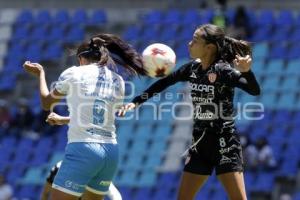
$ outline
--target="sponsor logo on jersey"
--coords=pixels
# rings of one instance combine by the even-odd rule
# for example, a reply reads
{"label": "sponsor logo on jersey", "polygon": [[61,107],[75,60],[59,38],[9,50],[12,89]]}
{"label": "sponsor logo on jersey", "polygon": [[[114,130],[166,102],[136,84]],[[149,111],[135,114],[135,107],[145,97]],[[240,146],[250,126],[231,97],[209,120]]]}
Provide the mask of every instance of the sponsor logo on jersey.
{"label": "sponsor logo on jersey", "polygon": [[214,86],[212,85],[198,84],[194,83],[190,83],[190,88],[193,90],[201,92],[205,92],[214,94]]}
{"label": "sponsor logo on jersey", "polygon": [[197,78],[196,74],[193,72],[192,73],[190,76],[192,78]]}
{"label": "sponsor logo on jersey", "polygon": [[214,83],[216,79],[217,75],[214,73],[210,73],[208,74],[208,78],[210,82],[210,83]]}

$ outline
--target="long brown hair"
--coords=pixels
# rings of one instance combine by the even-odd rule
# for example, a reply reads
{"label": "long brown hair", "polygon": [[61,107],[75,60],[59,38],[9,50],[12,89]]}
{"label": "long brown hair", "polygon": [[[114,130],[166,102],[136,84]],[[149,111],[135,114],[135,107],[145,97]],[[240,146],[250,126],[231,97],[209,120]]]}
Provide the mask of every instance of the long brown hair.
{"label": "long brown hair", "polygon": [[235,58],[236,55],[244,56],[253,54],[250,46],[249,43],[243,40],[239,40],[226,36],[224,31],[222,28],[212,24],[206,24],[199,27],[197,28],[203,31],[200,32],[204,33],[200,36],[207,42],[205,43],[211,43],[216,45],[217,49],[217,59],[221,59],[230,63],[232,63]]}
{"label": "long brown hair", "polygon": [[115,67],[116,63],[124,67],[127,72],[131,75],[146,75],[146,71],[144,68],[141,55],[131,46],[127,43],[117,36],[112,34],[99,34],[91,38],[89,42],[84,42],[78,47],[77,52],[77,56],[81,56],[90,61],[98,62],[99,65],[107,65]]}

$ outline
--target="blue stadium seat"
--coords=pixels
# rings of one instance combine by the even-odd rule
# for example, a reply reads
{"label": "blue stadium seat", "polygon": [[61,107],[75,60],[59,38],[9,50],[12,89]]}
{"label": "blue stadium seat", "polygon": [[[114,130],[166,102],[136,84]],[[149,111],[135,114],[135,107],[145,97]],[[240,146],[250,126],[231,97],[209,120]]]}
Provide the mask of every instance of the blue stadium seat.
{"label": "blue stadium seat", "polygon": [[141,27],[139,26],[131,26],[127,27],[127,28],[123,34],[123,38],[126,40],[136,40],[139,36],[139,35],[141,32]]}
{"label": "blue stadium seat", "polygon": [[8,75],[1,77],[0,82],[0,91],[6,91],[13,90],[16,86],[16,76],[13,74],[8,74]]}
{"label": "blue stadium seat", "polygon": [[61,9],[63,10],[58,10],[55,14],[52,21],[54,25],[55,24],[69,24],[70,22],[70,16],[67,10],[65,10]]}
{"label": "blue stadium seat", "polygon": [[166,140],[170,135],[172,133],[171,126],[169,125],[158,123],[156,121],[157,125],[157,126],[155,130],[154,129],[154,134],[152,138],[152,140],[157,141],[164,141],[162,142],[166,141]]}
{"label": "blue stadium seat", "polygon": [[75,25],[85,25],[87,24],[89,19],[88,18],[86,11],[83,9],[78,9],[76,10],[75,10],[72,16],[70,21]]}
{"label": "blue stadium seat", "polygon": [[178,34],[177,30],[177,26],[174,26],[170,25],[170,26],[164,29],[160,32],[159,39],[160,41],[164,41],[165,44],[167,42],[165,41],[176,40]]}
{"label": "blue stadium seat", "polygon": [[141,154],[146,153],[146,150],[148,150],[148,141],[142,140],[134,140],[134,141],[130,149],[130,153],[135,154],[139,154],[137,153]]}
{"label": "blue stadium seat", "polygon": [[38,40],[43,41],[47,40],[48,36],[48,31],[49,33],[48,26],[46,25],[41,24],[36,26],[35,26],[30,35],[30,36],[27,38],[35,41]]}
{"label": "blue stadium seat", "polygon": [[152,11],[143,16],[142,15],[142,20],[144,24],[148,26],[149,25],[151,26],[156,24],[160,24],[163,18],[163,15],[161,11],[156,10],[152,10]]}
{"label": "blue stadium seat", "polygon": [[278,101],[278,108],[283,108],[291,110],[295,108],[294,107],[296,102],[296,94],[294,93],[284,93],[280,95]]}
{"label": "blue stadium seat", "polygon": [[97,9],[99,10],[94,10],[90,18],[89,19],[88,23],[89,25],[98,26],[105,24],[107,22],[107,18],[106,13],[104,10],[101,10]]}
{"label": "blue stadium seat", "polygon": [[260,100],[260,102],[264,104],[265,108],[271,109],[276,108],[278,100],[277,97],[276,93],[270,92],[264,92]]}
{"label": "blue stadium seat", "polygon": [[44,164],[48,162],[50,153],[53,153],[49,151],[51,150],[50,149],[45,151],[45,147],[44,145],[44,149],[37,149],[33,152],[31,162],[30,160],[30,165],[33,166],[39,166]]}
{"label": "blue stadium seat", "polygon": [[25,174],[23,178],[18,181],[21,184],[43,184],[45,182],[46,178],[48,172],[46,171],[44,167],[32,167],[28,169]]}
{"label": "blue stadium seat", "polygon": [[274,59],[285,59],[287,50],[286,43],[282,42],[283,43],[277,43],[273,45],[270,49],[269,58]]}
{"label": "blue stadium seat", "polygon": [[299,59],[300,57],[300,53],[299,55],[300,49],[299,44],[296,44],[292,46],[288,51],[287,55],[287,59]]}
{"label": "blue stadium seat", "polygon": [[34,23],[39,26],[40,25],[47,25],[51,24],[52,20],[52,17],[49,11],[50,10],[39,10],[34,19]]}
{"label": "blue stadium seat", "polygon": [[175,52],[178,58],[182,59],[189,58],[189,56],[187,44],[184,44],[180,45],[176,50],[175,48]]}
{"label": "blue stadium seat", "polygon": [[270,77],[266,77],[264,82],[263,83],[261,87],[262,87],[263,91],[276,90],[277,90],[280,83],[280,77],[278,76],[268,76]]}
{"label": "blue stadium seat", "polygon": [[292,11],[288,10],[281,10],[279,13],[279,14],[275,20],[275,25],[281,28],[284,27],[290,27],[294,25],[294,17]]}
{"label": "blue stadium seat", "polygon": [[144,166],[145,169],[156,170],[156,169],[161,163],[161,156],[159,156],[163,153],[162,149],[161,151],[156,151],[155,154],[151,152],[150,151],[146,159]]}
{"label": "blue stadium seat", "polygon": [[300,200],[300,191],[296,192],[293,196],[293,200]]}
{"label": "blue stadium seat", "polygon": [[158,189],[154,194],[152,198],[156,200],[163,199],[165,200],[169,200],[170,190],[168,190],[164,188],[158,188]]}
{"label": "blue stadium seat", "polygon": [[273,12],[274,11],[270,10],[264,9],[266,10],[261,10],[259,15],[257,19],[257,24],[260,26],[272,26],[274,23],[274,17]]}
{"label": "blue stadium seat", "polygon": [[13,34],[12,39],[15,40],[20,40],[28,38],[30,35],[30,26],[26,25],[18,25],[20,26],[16,26],[16,27]]}
{"label": "blue stadium seat", "polygon": [[150,188],[139,188],[135,195],[134,194],[134,198],[130,198],[134,200],[147,199],[151,199],[152,193],[153,195],[153,190]]}
{"label": "blue stadium seat", "polygon": [[288,64],[287,65],[287,70],[286,68],[285,73],[292,75],[300,75],[300,59],[292,59],[294,60],[289,60]]}
{"label": "blue stadium seat", "polygon": [[269,26],[260,26],[259,28],[258,26],[254,33],[252,37],[251,39],[250,37],[250,41],[255,42],[264,42],[269,40],[271,38],[269,37],[272,30]]}
{"label": "blue stadium seat", "polygon": [[[184,41],[188,41],[192,40],[193,35],[195,30],[195,26],[191,25],[191,26],[185,28],[181,30],[182,31],[178,33],[178,39],[180,39]],[[181,45],[186,42],[180,42]],[[187,44],[186,45],[187,47]]]}
{"label": "blue stadium seat", "polygon": [[[288,38],[291,43],[295,43],[295,42],[299,43],[300,41],[300,27],[299,29],[300,25],[299,24],[298,28],[295,29],[291,34],[289,38]],[[299,18],[300,20],[300,17]]]}
{"label": "blue stadium seat", "polygon": [[198,24],[200,20],[199,12],[198,11],[194,9],[190,9],[190,10],[185,11],[183,14],[181,21],[182,24],[185,25],[189,26],[191,24]]}
{"label": "blue stadium seat", "polygon": [[122,186],[130,186],[128,187],[136,186],[137,184],[137,172],[132,170],[124,172],[122,176],[117,178],[116,180],[116,184]]}
{"label": "blue stadium seat", "polygon": [[52,27],[49,32],[47,36],[47,41],[52,41],[50,42],[54,41],[56,42],[58,41],[62,41],[65,37],[65,35],[66,31],[64,26],[58,26],[56,27]]}
{"label": "blue stadium seat", "polygon": [[299,77],[294,75],[290,75],[292,76],[285,76],[284,80],[283,81],[280,85],[280,88],[279,88],[284,94],[285,95],[287,91],[297,91],[297,88],[294,87],[299,84]]}
{"label": "blue stadium seat", "polygon": [[255,62],[255,60],[259,60],[261,61],[267,57],[269,51],[268,44],[269,43],[264,42],[260,42],[262,43],[259,43],[255,45],[254,44],[253,51],[253,56]]}
{"label": "blue stadium seat", "polygon": [[134,138],[136,138],[138,140],[144,140],[148,142],[151,137],[153,137],[153,130],[152,132],[153,125],[150,123],[146,123],[148,124],[142,124],[138,125],[137,129],[136,130],[134,134],[133,132]]}
{"label": "blue stadium seat", "polygon": [[41,61],[42,57],[42,44],[40,43],[34,43],[32,44],[28,47],[26,52],[25,55],[25,59],[28,60],[32,61],[33,62],[37,62]]}
{"label": "blue stadium seat", "polygon": [[[140,36],[140,39],[144,40],[142,41],[146,41],[150,42],[153,41],[157,41],[159,34],[161,30],[162,29],[158,29],[158,27],[148,26],[150,27],[145,27],[144,30]],[[148,47],[148,44],[147,45]]]}
{"label": "blue stadium seat", "polygon": [[8,183],[12,185],[17,183],[18,179],[22,177],[26,168],[26,165],[20,163],[16,165],[12,163],[10,163],[10,169],[7,174],[6,177],[6,178],[8,182]]}
{"label": "blue stadium seat", "polygon": [[27,9],[23,10],[22,10],[16,19],[15,23],[18,24],[25,24],[32,23],[34,19],[33,14],[31,10],[25,10]]}
{"label": "blue stadium seat", "polygon": [[44,59],[42,60],[57,60],[61,58],[63,54],[63,51],[62,44],[57,42],[55,43],[49,43],[48,45],[43,52],[42,58]]}
{"label": "blue stadium seat", "polygon": [[169,25],[172,24],[176,24],[174,25],[180,24],[182,17],[182,13],[180,11],[176,10],[168,10],[165,14],[161,22],[162,23]]}
{"label": "blue stadium seat", "polygon": [[280,59],[273,59],[268,62],[270,63],[267,63],[265,73],[269,75],[276,75],[278,76],[283,72],[284,68],[284,60]]}
{"label": "blue stadium seat", "polygon": [[[298,168],[298,160],[296,159],[287,159],[290,158],[292,156],[294,157],[292,158],[297,158],[297,155],[290,154],[293,152],[289,152],[285,154],[284,155],[283,157],[284,159],[282,163],[283,163],[280,167],[280,169],[278,173],[278,175],[283,176],[289,177],[293,177],[297,172]],[[299,150],[298,151],[299,153]]]}
{"label": "blue stadium seat", "polygon": [[80,41],[82,41],[84,38],[84,32],[83,28],[82,28],[78,26],[72,26],[70,30],[66,33],[65,40],[65,42],[70,43],[74,43]]}
{"label": "blue stadium seat", "polygon": [[295,27],[299,27],[300,25],[300,15],[299,12],[294,23]]}
{"label": "blue stadium seat", "polygon": [[260,172],[262,173],[258,173],[258,178],[255,182],[255,187],[254,185],[255,191],[257,191],[270,192],[272,189],[274,182],[274,175],[273,173],[265,172]]}
{"label": "blue stadium seat", "polygon": [[157,176],[155,171],[153,170],[149,171],[151,170],[145,170],[141,175],[138,180],[137,183],[140,187],[149,187],[155,185]]}
{"label": "blue stadium seat", "polygon": [[287,41],[285,40],[289,39],[290,35],[290,28],[288,27],[279,27],[274,30],[272,35],[271,36],[269,41],[274,42]]}
{"label": "blue stadium seat", "polygon": [[214,11],[210,9],[204,9],[206,10],[201,10],[200,15],[200,20],[198,24],[202,24],[211,23],[212,19],[214,15]]}

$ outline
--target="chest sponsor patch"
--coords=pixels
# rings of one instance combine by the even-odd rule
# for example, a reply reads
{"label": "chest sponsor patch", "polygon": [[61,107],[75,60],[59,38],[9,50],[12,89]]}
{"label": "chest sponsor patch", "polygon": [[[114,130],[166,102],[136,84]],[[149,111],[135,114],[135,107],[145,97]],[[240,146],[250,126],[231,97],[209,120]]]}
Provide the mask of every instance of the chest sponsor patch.
{"label": "chest sponsor patch", "polygon": [[214,83],[215,82],[217,77],[216,73],[210,73],[208,74],[208,78],[210,82],[210,83]]}

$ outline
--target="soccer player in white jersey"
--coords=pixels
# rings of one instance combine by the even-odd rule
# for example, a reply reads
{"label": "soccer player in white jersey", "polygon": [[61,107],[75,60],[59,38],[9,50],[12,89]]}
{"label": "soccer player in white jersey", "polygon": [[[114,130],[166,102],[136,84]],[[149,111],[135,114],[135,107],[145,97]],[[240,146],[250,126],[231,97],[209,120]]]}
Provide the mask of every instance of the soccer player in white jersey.
{"label": "soccer player in white jersey", "polygon": [[116,137],[114,121],[115,115],[115,106],[122,103],[124,95],[124,82],[122,78],[110,69],[116,63],[121,64],[129,73],[136,74],[145,75],[141,57],[132,47],[118,37],[111,34],[100,34],[93,38],[88,42],[84,42],[77,48],[77,55],[80,66],[67,68],[60,76],[54,88],[49,92],[46,82],[44,68],[39,64],[26,61],[23,66],[26,71],[39,79],[39,88],[42,106],[46,110],[52,109],[55,103],[59,102],[62,98],[66,97],[68,109],[70,113],[70,117],[68,133],[68,142],[62,164],[54,180],[51,200],[74,200],[80,197],[84,200],[103,200],[106,194],[117,169],[118,161],[118,148]]}

